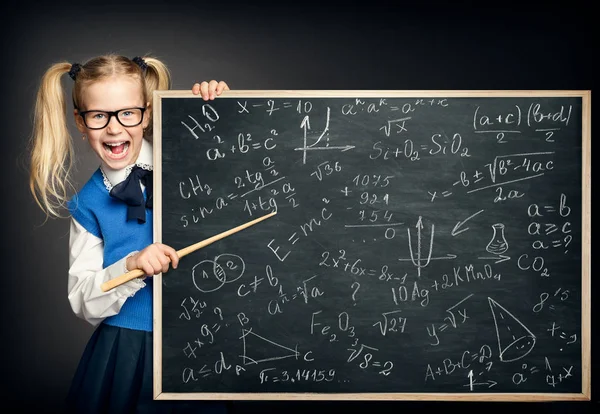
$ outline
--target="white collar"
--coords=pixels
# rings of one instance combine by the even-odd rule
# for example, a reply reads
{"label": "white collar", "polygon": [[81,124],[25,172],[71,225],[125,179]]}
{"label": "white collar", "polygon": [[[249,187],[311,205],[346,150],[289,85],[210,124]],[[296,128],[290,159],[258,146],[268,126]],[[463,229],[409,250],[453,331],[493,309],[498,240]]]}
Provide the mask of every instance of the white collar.
{"label": "white collar", "polygon": [[110,169],[103,161],[101,165],[101,169],[105,186],[109,191],[116,185],[127,178],[133,167],[133,166],[137,165],[144,169],[151,171],[153,170],[153,149],[152,144],[143,138],[139,155],[135,163],[127,166],[125,168],[118,170]]}

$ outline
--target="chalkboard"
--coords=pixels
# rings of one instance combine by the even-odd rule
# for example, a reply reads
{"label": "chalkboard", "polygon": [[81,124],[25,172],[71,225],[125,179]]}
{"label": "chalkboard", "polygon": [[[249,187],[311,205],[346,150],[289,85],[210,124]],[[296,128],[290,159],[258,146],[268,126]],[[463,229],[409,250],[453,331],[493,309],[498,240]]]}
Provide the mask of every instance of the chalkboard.
{"label": "chalkboard", "polygon": [[155,240],[181,249],[272,212],[276,215],[181,258],[179,267],[155,278],[155,399],[342,399],[515,400],[590,400],[590,92],[584,91],[228,91],[213,101],[205,101],[187,91],[163,91],[154,94]]}

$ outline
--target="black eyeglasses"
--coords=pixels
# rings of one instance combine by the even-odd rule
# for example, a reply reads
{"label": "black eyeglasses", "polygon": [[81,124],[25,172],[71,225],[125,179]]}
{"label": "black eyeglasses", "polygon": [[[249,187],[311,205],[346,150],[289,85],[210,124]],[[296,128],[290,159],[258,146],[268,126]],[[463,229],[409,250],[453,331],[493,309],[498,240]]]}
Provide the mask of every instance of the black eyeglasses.
{"label": "black eyeglasses", "polygon": [[109,123],[112,116],[115,116],[119,123],[125,127],[134,127],[142,123],[144,113],[146,109],[145,107],[136,107],[132,108],[127,108],[116,111],[96,111],[98,110],[82,111],[78,113],[82,118],[86,126],[90,129],[96,130],[105,128]]}

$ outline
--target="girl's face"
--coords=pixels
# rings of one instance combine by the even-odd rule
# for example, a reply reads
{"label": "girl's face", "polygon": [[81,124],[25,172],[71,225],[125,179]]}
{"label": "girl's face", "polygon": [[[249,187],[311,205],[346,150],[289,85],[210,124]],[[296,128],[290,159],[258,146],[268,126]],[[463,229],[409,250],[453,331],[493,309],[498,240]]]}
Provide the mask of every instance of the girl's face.
{"label": "girl's face", "polygon": [[[143,120],[139,125],[130,127],[122,125],[116,116],[111,116],[107,126],[101,129],[89,129],[92,120],[88,118],[88,127],[76,109],[75,116],[77,126],[80,132],[87,135],[88,142],[93,150],[109,168],[117,170],[135,163],[139,155],[142,143],[144,129],[149,125],[149,108],[143,114]],[[115,76],[104,80],[92,83],[83,89],[83,99],[81,111],[100,111],[111,112],[129,108],[148,107],[147,103],[143,102],[143,95],[139,80],[126,76]],[[105,114],[93,113],[94,121],[106,119]],[[120,115],[125,119],[130,116],[130,112],[125,112]]]}

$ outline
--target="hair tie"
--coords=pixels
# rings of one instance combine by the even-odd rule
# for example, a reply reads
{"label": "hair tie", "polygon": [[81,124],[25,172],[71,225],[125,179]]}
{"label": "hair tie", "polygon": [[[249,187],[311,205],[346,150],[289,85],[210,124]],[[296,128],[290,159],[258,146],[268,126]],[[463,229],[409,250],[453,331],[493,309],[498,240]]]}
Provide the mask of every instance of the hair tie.
{"label": "hair tie", "polygon": [[134,62],[144,71],[146,70],[148,66],[144,59],[138,56],[137,56],[132,59],[133,63]]}
{"label": "hair tie", "polygon": [[82,68],[80,64],[76,63],[73,63],[68,73],[71,78],[75,81],[76,79],[77,74],[80,72],[81,68]]}

